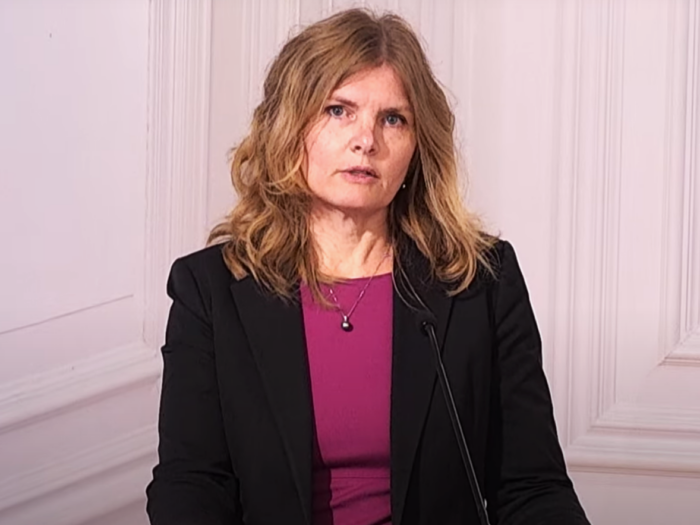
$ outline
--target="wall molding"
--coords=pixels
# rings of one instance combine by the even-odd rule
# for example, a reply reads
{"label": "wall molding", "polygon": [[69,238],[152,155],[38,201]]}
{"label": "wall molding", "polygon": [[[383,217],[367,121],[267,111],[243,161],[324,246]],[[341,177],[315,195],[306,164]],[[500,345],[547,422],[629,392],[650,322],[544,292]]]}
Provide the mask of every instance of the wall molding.
{"label": "wall molding", "polygon": [[682,90],[678,128],[682,129],[682,147],[679,151],[675,169],[668,175],[675,179],[674,190],[680,194],[669,196],[666,200],[667,214],[674,213],[670,208],[674,208],[679,216],[673,224],[681,232],[680,239],[673,239],[669,231],[666,252],[674,250],[679,253],[668,266],[666,278],[675,285],[669,288],[673,296],[665,299],[666,304],[674,302],[672,318],[666,320],[666,339],[663,347],[662,364],[674,366],[700,366],[700,185],[697,181],[699,168],[698,159],[698,141],[700,137],[700,6],[697,1],[688,1],[685,6],[685,27],[681,28],[685,47],[684,79],[680,82]]}
{"label": "wall molding", "polygon": [[[561,94],[555,105],[553,179],[556,198],[553,211],[554,234],[551,251],[556,270],[552,287],[552,313],[550,339],[557,350],[552,356],[552,389],[557,409],[560,436],[569,465],[573,470],[700,477],[700,409],[622,402],[616,397],[619,360],[618,325],[618,291],[619,285],[623,130],[626,0],[591,1],[575,0],[558,4],[556,91]],[[666,170],[664,238],[669,254],[663,264],[662,284],[672,277],[679,281],[667,287],[661,311],[665,313],[660,329],[663,349],[658,365],[695,366],[700,363],[699,311],[700,299],[700,249],[698,241],[698,210],[697,157],[700,51],[700,1],[669,2],[669,35],[665,156]]]}
{"label": "wall molding", "polygon": [[579,471],[654,476],[700,478],[700,448],[695,441],[667,437],[661,441],[658,436],[624,435],[592,431],[578,439],[565,450],[566,461],[572,470]]}
{"label": "wall molding", "polygon": [[590,321],[590,342],[593,350],[590,380],[590,412],[595,419],[599,418],[615,404],[616,344],[618,337],[618,286],[621,209],[620,203],[622,171],[621,163],[622,151],[622,128],[624,65],[625,17],[626,1],[609,2],[601,9],[602,15],[597,29],[601,43],[596,60],[598,67],[593,76],[594,88],[591,109],[596,112],[590,129],[596,138],[593,148],[593,162],[588,175],[593,177],[587,204],[579,203],[578,209],[589,211],[585,218],[594,225],[587,235],[588,246],[593,252],[584,279],[589,283],[597,283],[592,288],[585,315]]}
{"label": "wall molding", "polygon": [[[162,346],[170,301],[164,293],[168,268],[176,257],[202,247],[206,238],[212,0],[150,0],[149,10],[146,204],[143,295],[143,340],[36,376],[24,378],[0,388],[0,435],[146,385],[157,383],[162,372],[157,349]],[[5,477],[0,483],[0,522],[21,525],[44,523],[71,525],[93,519],[143,498],[150,471],[156,462],[157,434],[155,424],[119,436],[113,440],[69,456],[44,466]]]}
{"label": "wall molding", "polygon": [[682,341],[664,360],[663,365],[700,367],[700,329],[699,329]]}
{"label": "wall molding", "polygon": [[558,3],[556,11],[557,21],[555,39],[556,59],[553,80],[555,84],[554,92],[561,95],[554,100],[553,143],[551,164],[552,196],[552,222],[555,226],[550,247],[550,258],[554,261],[552,279],[562,285],[550,287],[549,301],[557,315],[549,320],[550,331],[547,338],[558,352],[550,352],[546,356],[551,371],[550,384],[557,414],[559,438],[564,446],[570,443],[572,432],[570,421],[572,393],[575,366],[573,349],[574,281],[577,251],[572,232],[574,228],[576,211],[575,200],[581,180],[581,166],[579,160],[578,136],[581,125],[581,110],[578,92],[582,73],[582,14],[583,4],[579,1],[572,4]]}
{"label": "wall molding", "polygon": [[[150,0],[149,7],[146,215],[143,220],[146,231],[143,291],[144,313],[143,340],[34,376],[26,377],[0,387],[0,434],[4,434],[148,384],[157,384],[161,373],[161,364],[157,350],[163,343],[169,300],[164,292],[168,268],[176,257],[202,246],[206,238],[211,26],[211,0]],[[0,522],[16,525],[43,523],[70,525],[96,517],[142,497],[146,481],[144,473],[155,464],[156,439],[155,426],[120,436],[112,441],[40,468],[5,476],[0,483]]]}
{"label": "wall molding", "polygon": [[[566,447],[577,436],[586,432],[592,422],[614,403],[615,360],[613,351],[616,337],[617,303],[616,276],[618,260],[621,169],[622,71],[624,31],[624,1],[588,4],[578,0],[557,5],[558,31],[556,36],[558,51],[555,75],[556,88],[561,95],[555,106],[552,182],[554,186],[552,256],[555,261],[551,301],[552,313],[550,339],[559,353],[552,355],[553,385],[559,413],[561,439]],[[585,384],[575,370],[590,370],[590,384]],[[582,410],[579,400],[585,400],[587,406]]]}
{"label": "wall molding", "polygon": [[27,425],[35,423],[101,400],[158,380],[161,372],[161,362],[155,351],[140,343],[104,352],[90,358],[39,374],[22,378],[0,387],[0,435],[7,433]]}
{"label": "wall molding", "polygon": [[208,233],[206,229],[210,92],[211,33],[212,0],[152,0],[150,4],[147,166],[146,260],[144,341],[151,349],[162,346],[169,301],[164,293],[168,269],[176,257],[203,247]]}
{"label": "wall molding", "polygon": [[[51,523],[57,525],[73,525],[102,515],[142,498],[150,471],[156,461],[156,440],[157,432],[155,426],[148,426],[117,438],[106,443],[67,457],[45,466],[11,477],[4,477],[0,484],[0,522],[16,525],[33,525],[37,523]],[[42,501],[40,505],[33,504],[38,500]]]}
{"label": "wall molding", "polygon": [[[143,289],[144,313],[143,340],[40,375],[22,379],[0,388],[0,434],[14,430],[159,380],[162,366],[156,349],[162,346],[170,301],[164,293],[168,269],[175,258],[202,247],[207,236],[206,225],[210,96],[211,22],[212,0],[150,0],[149,10],[146,204]],[[0,484],[0,521],[21,525],[40,523],[70,525],[92,519],[142,498],[149,472],[156,462],[157,432],[153,425],[120,436],[111,441],[67,457],[45,466],[4,478]]]}

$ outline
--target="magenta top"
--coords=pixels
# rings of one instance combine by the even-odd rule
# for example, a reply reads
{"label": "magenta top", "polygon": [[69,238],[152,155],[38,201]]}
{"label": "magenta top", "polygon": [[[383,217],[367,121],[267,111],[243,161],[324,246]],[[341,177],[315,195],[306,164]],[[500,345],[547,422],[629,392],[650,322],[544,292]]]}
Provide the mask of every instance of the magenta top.
{"label": "magenta top", "polygon": [[[324,309],[314,302],[307,287],[302,287],[301,294],[311,385],[315,424],[313,470],[313,525],[391,525],[390,490],[390,400],[391,383],[393,291],[391,273],[374,277],[350,319],[354,327],[350,333],[341,329],[342,315],[336,310]],[[348,313],[369,278],[352,279],[332,287],[343,310]]]}

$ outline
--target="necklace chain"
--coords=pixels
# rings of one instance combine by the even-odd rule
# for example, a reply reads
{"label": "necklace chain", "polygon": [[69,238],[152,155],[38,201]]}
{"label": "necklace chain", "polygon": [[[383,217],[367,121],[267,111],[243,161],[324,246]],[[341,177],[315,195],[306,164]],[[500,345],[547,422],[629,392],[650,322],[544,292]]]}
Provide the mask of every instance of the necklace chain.
{"label": "necklace chain", "polygon": [[331,298],[335,304],[337,309],[342,316],[341,329],[344,331],[348,332],[352,331],[354,327],[350,321],[350,318],[364,296],[372,281],[377,274],[383,262],[387,259],[391,252],[391,249],[389,248],[383,258],[379,262],[376,268],[365,285],[360,292],[357,298],[349,311],[345,313],[342,308],[335,292],[332,287],[329,286],[329,291]]}

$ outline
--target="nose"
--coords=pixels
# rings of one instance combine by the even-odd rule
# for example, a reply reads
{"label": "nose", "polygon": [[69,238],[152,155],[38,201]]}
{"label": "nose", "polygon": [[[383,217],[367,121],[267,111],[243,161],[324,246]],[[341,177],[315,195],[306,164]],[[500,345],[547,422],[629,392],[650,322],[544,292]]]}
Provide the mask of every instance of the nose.
{"label": "nose", "polygon": [[362,123],[358,122],[355,128],[351,141],[351,149],[353,152],[370,155],[376,152],[377,146],[377,140],[375,136],[375,129],[373,123]]}

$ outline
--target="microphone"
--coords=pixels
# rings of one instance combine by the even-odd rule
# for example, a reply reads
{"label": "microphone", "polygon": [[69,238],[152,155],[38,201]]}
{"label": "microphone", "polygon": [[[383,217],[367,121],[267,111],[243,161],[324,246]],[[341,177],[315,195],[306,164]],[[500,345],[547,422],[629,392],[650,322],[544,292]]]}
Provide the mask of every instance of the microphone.
{"label": "microphone", "polygon": [[456,407],[443,362],[436,334],[437,319],[431,311],[419,311],[416,316],[421,332],[429,338],[434,354],[436,368],[439,380],[456,439],[459,447],[461,457],[469,482],[473,498],[475,502],[481,525],[490,525],[486,509],[486,504],[481,494],[470,454]]}

